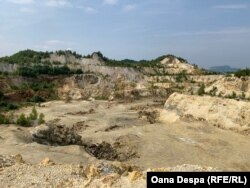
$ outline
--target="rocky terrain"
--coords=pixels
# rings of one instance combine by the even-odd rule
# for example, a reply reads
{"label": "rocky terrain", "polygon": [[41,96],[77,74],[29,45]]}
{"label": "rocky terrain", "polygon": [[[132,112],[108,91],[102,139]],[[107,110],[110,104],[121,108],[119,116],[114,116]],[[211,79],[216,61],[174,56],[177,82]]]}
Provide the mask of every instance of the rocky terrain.
{"label": "rocky terrain", "polygon": [[[233,99],[223,99],[216,97],[206,96],[200,97],[202,96],[192,96],[175,93],[168,98],[165,104],[166,111],[164,117],[164,118],[168,119],[168,115],[172,122],[174,119],[178,120],[184,118],[190,121],[195,120],[206,122],[211,125],[225,129],[233,130],[245,134],[250,134],[250,103],[248,102],[232,100]],[[175,118],[172,117],[175,116]]]}
{"label": "rocky terrain", "polygon": [[0,187],[146,187],[146,171],[250,171],[249,151],[250,115],[250,80],[248,75],[215,75],[189,63],[185,59],[171,55],[167,55],[148,61],[123,60],[119,61],[108,59],[99,52],[84,56],[69,51],[49,52],[45,53],[29,51],[24,51],[9,57],[0,58],[0,125]]}

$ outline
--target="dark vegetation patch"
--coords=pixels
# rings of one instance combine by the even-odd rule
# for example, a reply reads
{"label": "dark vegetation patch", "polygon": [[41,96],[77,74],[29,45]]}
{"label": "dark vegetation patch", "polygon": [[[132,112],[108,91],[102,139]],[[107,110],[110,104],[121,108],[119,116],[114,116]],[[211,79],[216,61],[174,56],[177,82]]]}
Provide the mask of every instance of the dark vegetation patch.
{"label": "dark vegetation patch", "polygon": [[26,77],[36,77],[39,75],[64,75],[77,74],[81,74],[84,72],[80,69],[75,70],[71,70],[68,66],[65,65],[60,67],[59,66],[55,66],[41,65],[33,65],[35,66],[27,67],[26,66],[20,67],[18,68],[17,73],[18,75]]}
{"label": "dark vegetation patch", "polygon": [[161,61],[166,58],[170,58],[170,60],[176,58],[182,62],[184,63],[188,63],[186,62],[188,61],[180,57],[177,57],[173,55],[167,55],[161,56],[155,59],[149,60],[140,60],[138,61],[129,59],[119,60],[110,59],[104,56],[103,55],[101,52],[98,52],[99,57],[100,57],[104,60],[105,64],[105,65],[109,66],[120,67],[130,67],[135,68],[146,67],[150,67],[161,66],[159,65],[160,61]]}
{"label": "dark vegetation patch", "polygon": [[238,78],[246,76],[250,76],[250,69],[248,68],[244,69],[242,69],[237,71],[237,72],[234,73],[237,78],[238,76]]}

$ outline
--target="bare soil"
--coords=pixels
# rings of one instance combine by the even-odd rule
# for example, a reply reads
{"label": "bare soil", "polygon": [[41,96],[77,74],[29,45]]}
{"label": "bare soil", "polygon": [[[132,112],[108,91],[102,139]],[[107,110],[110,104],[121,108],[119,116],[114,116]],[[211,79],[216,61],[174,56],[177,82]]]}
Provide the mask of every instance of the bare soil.
{"label": "bare soil", "polygon": [[[150,99],[129,103],[125,103],[102,101],[74,101],[67,103],[60,101],[47,102],[36,108],[39,113],[44,113],[46,122],[53,122],[70,128],[74,125],[76,133],[81,136],[82,144],[54,145],[37,143],[32,138],[32,132],[39,127],[26,128],[15,125],[6,126],[0,125],[0,147],[1,155],[12,155],[21,154],[26,162],[32,164],[37,164],[47,156],[57,164],[79,164],[86,165],[96,163],[102,161],[120,161],[136,165],[143,169],[151,168],[170,167],[185,164],[208,166],[228,171],[250,171],[249,149],[250,141],[249,137],[229,130],[225,130],[215,127],[204,122],[192,121],[179,121],[175,123],[168,123],[161,119],[157,119],[152,125],[147,118],[141,118],[138,112],[145,108],[161,112],[164,106]],[[26,107],[15,113],[19,114],[23,112],[27,114],[31,112],[31,107]]]}

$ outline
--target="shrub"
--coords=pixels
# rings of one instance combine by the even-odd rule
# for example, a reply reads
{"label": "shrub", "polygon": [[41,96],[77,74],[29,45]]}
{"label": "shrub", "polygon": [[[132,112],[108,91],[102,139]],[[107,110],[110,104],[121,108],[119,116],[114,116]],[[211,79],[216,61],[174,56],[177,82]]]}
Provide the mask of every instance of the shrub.
{"label": "shrub", "polygon": [[198,95],[203,96],[205,93],[205,86],[206,85],[202,84],[198,91]]}
{"label": "shrub", "polygon": [[242,69],[236,72],[235,71],[235,76],[239,78],[243,76],[250,76],[250,69],[248,68],[244,69]]}
{"label": "shrub", "polygon": [[31,126],[31,122],[29,118],[30,117],[26,117],[23,113],[18,117],[17,122],[17,124],[21,126],[27,127]]}
{"label": "shrub", "polygon": [[44,97],[38,96],[37,95],[33,97],[28,101],[38,103],[47,101],[43,98]]}
{"label": "shrub", "polygon": [[20,107],[16,104],[10,103],[3,101],[1,102],[0,103],[0,108],[4,109],[5,111],[14,110],[18,109]]}
{"label": "shrub", "polygon": [[8,103],[6,107],[6,110],[15,110],[19,108],[19,106],[15,104],[9,103]]}
{"label": "shrub", "polygon": [[231,95],[228,96],[228,98],[233,99],[235,99],[237,96],[235,92],[233,91]]}
{"label": "shrub", "polygon": [[211,96],[215,96],[217,91],[218,91],[218,88],[217,87],[213,87],[213,89],[209,91],[209,93]]}
{"label": "shrub", "polygon": [[182,82],[186,80],[187,80],[187,78],[186,71],[183,71],[178,74],[177,75],[175,79],[176,79],[176,82]]}
{"label": "shrub", "polygon": [[38,114],[36,108],[34,107],[33,106],[32,111],[29,116],[29,119],[32,120],[36,120],[38,118]]}
{"label": "shrub", "polygon": [[0,124],[9,124],[10,123],[10,119],[4,115],[2,114],[0,114]]}
{"label": "shrub", "polygon": [[40,112],[38,120],[38,124],[42,124],[45,123],[44,116],[44,115],[45,114],[41,113]]}
{"label": "shrub", "polygon": [[82,69],[77,69],[75,72],[75,74],[83,74],[83,73]]}

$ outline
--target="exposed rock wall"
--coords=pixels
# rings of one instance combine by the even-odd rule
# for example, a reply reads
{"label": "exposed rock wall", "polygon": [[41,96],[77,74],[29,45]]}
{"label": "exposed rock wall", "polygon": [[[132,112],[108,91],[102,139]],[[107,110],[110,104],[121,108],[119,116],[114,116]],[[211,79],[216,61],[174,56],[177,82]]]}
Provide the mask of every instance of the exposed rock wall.
{"label": "exposed rock wall", "polygon": [[3,72],[7,72],[11,73],[16,71],[17,70],[19,66],[17,64],[5,63],[0,63],[0,71]]}
{"label": "exposed rock wall", "polygon": [[224,99],[215,97],[205,96],[199,97],[201,96],[186,95],[175,93],[174,92],[167,100],[165,104],[165,109],[161,114],[163,119],[169,121],[173,120],[177,120],[181,118],[190,118],[201,121],[204,121],[212,125],[217,126],[221,128],[233,130],[247,134],[250,134],[250,102],[238,101],[231,99]]}

